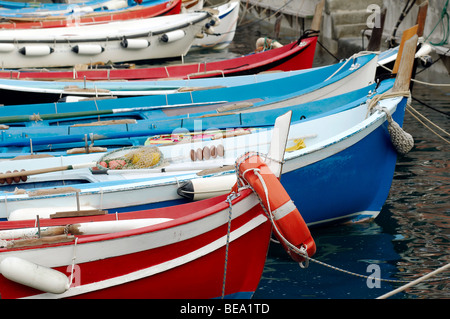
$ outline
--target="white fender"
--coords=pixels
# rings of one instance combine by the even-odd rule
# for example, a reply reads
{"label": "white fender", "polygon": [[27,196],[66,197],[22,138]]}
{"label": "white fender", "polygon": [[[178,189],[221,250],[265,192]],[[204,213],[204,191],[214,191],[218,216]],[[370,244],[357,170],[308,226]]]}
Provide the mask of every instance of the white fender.
{"label": "white fender", "polygon": [[150,46],[150,42],[148,40],[144,39],[125,39],[121,41],[121,46],[128,49],[142,49],[146,48]]}
{"label": "white fender", "polygon": [[415,57],[421,58],[421,57],[429,55],[433,50],[433,49],[429,44],[425,43],[424,43],[418,51],[416,52]]}
{"label": "white fender", "polygon": [[77,45],[72,48],[72,51],[80,55],[96,55],[101,53],[105,50],[104,49],[102,46],[95,44],[79,44],[81,45]]}
{"label": "white fender", "polygon": [[0,43],[0,52],[4,53],[13,51],[15,47],[14,44],[10,43]]}
{"label": "white fender", "polygon": [[109,1],[103,4],[102,9],[107,10],[116,10],[118,9],[127,7],[128,5],[127,1],[123,0],[117,1],[119,0],[111,0],[113,1]]}
{"label": "white fender", "polygon": [[78,7],[80,6],[75,6],[72,11],[74,14],[83,15],[81,14],[86,14],[94,12],[94,8],[90,6],[86,6]]}
{"label": "white fender", "polygon": [[177,190],[177,193],[181,196],[187,198],[191,200],[200,200],[209,198],[229,193],[231,189],[236,182],[236,174],[231,174],[227,175],[214,177],[200,178],[190,180],[181,185]]}
{"label": "white fender", "polygon": [[173,31],[165,33],[161,36],[160,40],[163,42],[169,43],[172,42],[182,39],[186,34],[184,30],[175,30],[177,31]]}
{"label": "white fender", "polygon": [[66,291],[70,285],[69,278],[64,274],[51,268],[39,265],[17,257],[12,256],[10,257],[6,257],[0,264],[0,273],[6,278],[17,283],[49,293],[60,294]]}
{"label": "white fender", "polygon": [[19,49],[20,53],[26,56],[41,56],[48,55],[54,52],[54,49],[52,48],[47,45],[31,45],[29,46],[25,46]]}

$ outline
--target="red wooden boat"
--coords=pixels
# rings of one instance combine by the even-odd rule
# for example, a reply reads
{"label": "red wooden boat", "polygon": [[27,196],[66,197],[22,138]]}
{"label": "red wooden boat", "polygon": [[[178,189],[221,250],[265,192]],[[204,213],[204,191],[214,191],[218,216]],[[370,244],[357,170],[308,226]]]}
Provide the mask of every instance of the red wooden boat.
{"label": "red wooden boat", "polygon": [[115,11],[105,12],[100,11],[87,14],[80,17],[75,21],[64,16],[42,18],[38,20],[36,18],[30,19],[13,19],[8,22],[4,22],[0,23],[0,29],[13,29],[18,28],[22,29],[39,28],[43,28],[64,27],[74,23],[81,24],[101,23],[122,20],[131,19],[148,18],[158,16],[176,14],[180,13],[181,9],[182,0],[168,0],[153,5],[135,6]]}
{"label": "red wooden boat", "polygon": [[[315,244],[305,223],[277,178],[263,161],[255,154],[247,154],[236,162],[240,178],[253,188],[254,192],[247,187],[241,187],[231,194],[180,206],[144,211],[83,217],[38,220],[38,229],[35,221],[6,222],[0,223],[0,259],[0,289],[2,298],[190,298],[251,297],[257,287],[263,270],[272,228],[294,260],[301,261],[315,253]],[[39,238],[29,238],[30,233],[40,233]],[[27,235],[26,239],[16,239],[20,235]]]}
{"label": "red wooden boat", "polygon": [[19,70],[4,70],[0,71],[0,78],[55,80],[67,79],[106,80],[134,80],[167,79],[171,78],[184,79],[245,75],[274,70],[287,71],[305,69],[312,67],[317,40],[317,36],[301,37],[299,40],[281,47],[226,60],[183,64],[169,65],[157,67],[126,69],[99,69],[60,71],[58,70],[27,70],[23,71]]}

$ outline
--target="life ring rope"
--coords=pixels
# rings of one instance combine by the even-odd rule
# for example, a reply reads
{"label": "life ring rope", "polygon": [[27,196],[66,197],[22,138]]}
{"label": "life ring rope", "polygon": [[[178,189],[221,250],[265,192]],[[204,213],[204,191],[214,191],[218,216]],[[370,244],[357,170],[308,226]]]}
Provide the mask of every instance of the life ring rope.
{"label": "life ring rope", "polygon": [[[256,155],[265,159],[265,155],[255,152],[248,152],[236,161],[236,173],[238,178],[237,189],[249,188],[254,192],[259,200],[262,207],[271,223],[276,235],[278,239],[286,245],[290,250],[303,257],[304,261],[299,262],[300,267],[304,268],[308,267],[309,263],[308,247],[303,243],[300,248],[296,246],[289,241],[282,233],[277,225],[276,221],[281,219],[293,211],[297,209],[291,199],[273,211],[270,205],[269,194],[269,190],[265,181],[261,174],[261,169],[256,167],[249,168],[240,173],[239,167],[243,162]],[[252,172],[259,180],[264,191],[264,194],[258,194],[244,175]],[[265,196],[266,206],[261,198],[261,195]]]}

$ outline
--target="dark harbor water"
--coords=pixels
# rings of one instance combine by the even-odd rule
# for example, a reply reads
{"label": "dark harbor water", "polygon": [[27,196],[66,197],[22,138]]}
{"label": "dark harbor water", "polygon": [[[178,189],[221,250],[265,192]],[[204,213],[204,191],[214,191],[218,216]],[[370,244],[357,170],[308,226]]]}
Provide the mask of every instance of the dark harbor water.
{"label": "dark harbor water", "polygon": [[[271,244],[262,279],[253,299],[374,299],[449,263],[450,259],[450,171],[448,166],[450,157],[450,144],[438,137],[407,112],[403,128],[415,138],[415,147],[408,155],[399,158],[389,196],[380,214],[374,221],[312,229],[318,249],[314,258],[338,269],[315,263],[304,269],[288,258],[283,249],[277,244]],[[415,83],[413,89],[413,97],[448,115],[441,113],[413,100],[411,105],[427,118],[446,131],[450,132],[450,87],[433,87]],[[226,50],[212,54],[204,52],[188,55],[187,60],[204,60],[225,58],[246,53],[255,49],[256,39],[261,36],[273,36],[273,29],[264,29],[258,24],[242,24],[238,29],[234,43]],[[441,279],[450,277],[450,271],[435,276],[439,281],[422,283],[389,298],[392,299],[439,299],[450,298],[450,281]],[[437,63],[424,70],[419,66],[417,79],[433,83],[450,83],[450,77],[442,64]],[[336,59],[321,48],[316,54],[314,66],[336,63]],[[281,43],[287,43],[297,38],[297,34],[286,34],[279,38]],[[382,281],[377,285],[373,279],[355,275],[368,276],[378,274]]]}

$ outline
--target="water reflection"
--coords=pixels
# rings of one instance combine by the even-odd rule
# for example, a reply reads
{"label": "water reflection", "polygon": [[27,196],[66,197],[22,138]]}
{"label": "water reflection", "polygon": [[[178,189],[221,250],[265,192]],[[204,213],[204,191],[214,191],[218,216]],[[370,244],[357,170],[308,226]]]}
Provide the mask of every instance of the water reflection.
{"label": "water reflection", "polygon": [[[448,167],[448,163],[450,152],[450,146],[436,136],[407,114],[405,118],[404,128],[414,136],[415,142],[415,148],[407,156],[399,158],[398,163],[389,197],[383,210],[390,210],[390,220],[382,220],[381,225],[391,222],[395,223],[395,228],[388,231],[396,235],[395,240],[391,241],[400,257],[396,264],[398,271],[395,276],[402,280],[413,280],[450,262],[449,248],[450,236],[450,173]],[[450,89],[431,87],[414,84],[413,96],[420,100],[444,112],[450,112]],[[450,292],[449,279],[445,281],[422,284],[406,290],[405,298],[450,298]],[[448,117],[417,102],[413,101],[412,106],[445,130],[450,130]],[[437,77],[433,79],[433,83],[443,83],[449,77]],[[446,272],[435,276],[441,278],[449,277],[450,273]]]}

